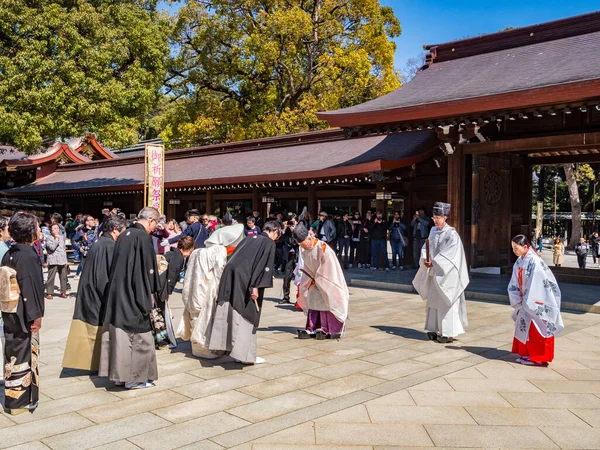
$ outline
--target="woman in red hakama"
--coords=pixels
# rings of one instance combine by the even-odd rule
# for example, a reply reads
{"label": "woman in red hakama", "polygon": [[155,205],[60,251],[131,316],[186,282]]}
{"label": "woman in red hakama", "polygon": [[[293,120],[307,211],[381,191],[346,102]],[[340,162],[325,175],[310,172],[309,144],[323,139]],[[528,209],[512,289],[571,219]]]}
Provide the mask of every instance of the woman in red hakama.
{"label": "woman in red hakama", "polygon": [[520,355],[516,362],[526,365],[545,365],[554,359],[554,336],[560,332],[564,327],[560,313],[561,293],[553,273],[534,250],[528,238],[523,235],[519,235],[512,239],[512,247],[515,254],[518,258],[513,268],[513,272],[508,291],[511,305],[515,310],[511,316],[515,322],[515,335],[513,341],[512,352]]}

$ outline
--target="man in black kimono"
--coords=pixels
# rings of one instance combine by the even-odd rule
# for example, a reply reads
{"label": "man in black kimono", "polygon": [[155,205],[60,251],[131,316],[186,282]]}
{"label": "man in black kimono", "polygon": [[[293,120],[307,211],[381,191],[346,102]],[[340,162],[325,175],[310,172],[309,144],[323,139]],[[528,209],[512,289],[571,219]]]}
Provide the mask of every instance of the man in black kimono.
{"label": "man in black kimono", "polygon": [[[39,333],[45,308],[43,275],[40,261],[36,252],[32,247],[32,243],[38,238],[39,228],[37,217],[27,213],[16,213],[9,222],[9,232],[15,244],[5,253],[0,265],[10,267],[17,272],[16,277],[20,291],[20,298],[16,305],[3,305],[2,317],[4,324],[5,346],[4,350],[5,362],[5,410],[11,414],[18,414],[28,411],[33,411],[38,406],[39,396],[39,371],[38,367],[39,349]],[[4,311],[11,308],[11,312]]]}
{"label": "man in black kimono", "polygon": [[225,268],[220,281],[215,315],[209,347],[210,351],[227,351],[234,360],[248,364],[261,363],[265,360],[256,356],[257,344],[256,332],[259,325],[265,288],[272,287],[272,272],[275,256],[275,242],[281,234],[281,227],[277,221],[269,221],[264,226],[263,232],[259,235],[248,237],[239,244]]}
{"label": "man in black kimono", "polygon": [[108,284],[115,246],[116,239],[126,229],[126,220],[118,216],[114,215],[106,218],[103,224],[103,234],[91,248],[86,258],[86,264],[83,268],[78,288],[73,319],[68,336],[62,367],[91,371],[97,371],[99,366],[101,337],[105,308],[105,291]]}
{"label": "man in black kimono", "polygon": [[150,315],[154,301],[160,290],[160,284],[155,251],[149,233],[153,232],[157,225],[159,217],[158,210],[148,207],[141,210],[134,225],[121,234],[115,246],[109,281],[106,291],[106,312],[103,325],[99,376],[108,376],[110,380],[129,389],[137,389],[153,386],[152,381],[158,379],[158,373],[152,325]]}

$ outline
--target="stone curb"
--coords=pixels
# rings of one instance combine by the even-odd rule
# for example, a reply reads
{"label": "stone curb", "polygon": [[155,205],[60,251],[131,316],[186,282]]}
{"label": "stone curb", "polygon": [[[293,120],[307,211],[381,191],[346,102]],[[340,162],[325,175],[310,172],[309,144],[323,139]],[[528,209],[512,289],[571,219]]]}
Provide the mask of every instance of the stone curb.
{"label": "stone curb", "polygon": [[[407,284],[386,282],[361,279],[351,279],[349,283],[352,287],[376,289],[414,294],[417,292],[412,285]],[[508,296],[504,295],[473,291],[465,291],[466,298],[470,300],[494,302],[497,303],[509,304]],[[562,302],[561,309],[565,310],[588,313],[600,314],[600,304],[590,305],[573,302]]]}

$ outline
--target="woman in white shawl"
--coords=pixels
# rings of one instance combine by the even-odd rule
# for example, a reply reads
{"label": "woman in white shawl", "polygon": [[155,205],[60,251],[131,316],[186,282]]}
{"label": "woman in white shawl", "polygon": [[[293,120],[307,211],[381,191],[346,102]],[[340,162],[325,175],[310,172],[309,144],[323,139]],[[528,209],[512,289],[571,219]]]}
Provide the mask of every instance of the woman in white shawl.
{"label": "woman in white shawl", "polygon": [[183,316],[177,331],[177,336],[185,340],[191,340],[192,346],[192,354],[200,358],[213,359],[219,356],[208,349],[220,279],[229,256],[244,237],[244,227],[242,223],[237,225],[227,226],[214,231],[205,244],[205,248],[196,249],[189,258],[182,293],[184,308]]}
{"label": "woman in white shawl", "polygon": [[513,251],[518,258],[514,265],[511,279],[508,289],[511,306],[516,309],[511,316],[515,322],[515,335],[513,341],[512,352],[520,355],[516,362],[526,365],[545,365],[554,359],[554,336],[562,331],[564,327],[560,313],[561,293],[555,278],[550,269],[536,253],[527,237],[523,235],[517,235],[512,240]]}

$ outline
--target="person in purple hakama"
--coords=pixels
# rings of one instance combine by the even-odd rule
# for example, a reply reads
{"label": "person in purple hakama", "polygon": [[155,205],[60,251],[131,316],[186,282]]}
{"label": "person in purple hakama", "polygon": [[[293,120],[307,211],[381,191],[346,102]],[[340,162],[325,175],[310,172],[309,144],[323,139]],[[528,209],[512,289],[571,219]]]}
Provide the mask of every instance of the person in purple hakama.
{"label": "person in purple hakama", "polygon": [[313,337],[317,339],[337,339],[341,337],[344,331],[348,308],[349,294],[347,286],[340,264],[334,251],[324,242],[311,235],[304,225],[300,223],[295,228],[293,234],[301,249],[303,264],[301,269],[302,277],[300,282],[298,304],[307,313],[307,321],[305,329],[298,331],[298,336],[301,340]]}

